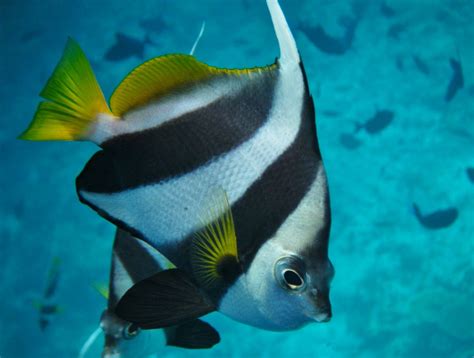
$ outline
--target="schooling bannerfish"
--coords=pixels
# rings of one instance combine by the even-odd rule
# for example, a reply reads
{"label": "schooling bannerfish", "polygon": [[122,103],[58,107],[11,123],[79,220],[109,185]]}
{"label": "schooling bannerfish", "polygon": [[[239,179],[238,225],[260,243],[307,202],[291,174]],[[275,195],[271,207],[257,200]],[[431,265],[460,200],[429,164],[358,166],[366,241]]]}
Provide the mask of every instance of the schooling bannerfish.
{"label": "schooling bannerfish", "polygon": [[466,173],[468,178],[471,183],[474,183],[474,167],[469,167],[467,168],[466,169]]}
{"label": "schooling bannerfish", "polygon": [[358,123],[356,126],[356,132],[364,128],[366,132],[370,134],[376,134],[380,132],[385,129],[389,125],[390,125],[394,118],[394,112],[390,110],[378,110],[373,116],[363,123]]}
{"label": "schooling bannerfish", "polygon": [[97,143],[102,149],[93,156],[76,180],[78,198],[105,218],[160,251],[176,268],[162,271],[132,287],[119,302],[115,311],[118,316],[143,328],[159,328],[183,324],[215,310],[243,323],[271,330],[292,330],[311,322],[326,322],[332,317],[329,291],[334,269],[328,257],[328,246],[331,217],[326,176],[316,135],[314,106],[296,44],[277,0],[267,0],[280,49],[280,57],[273,65],[237,70],[217,68],[205,64],[188,55],[166,55],[152,59],[133,70],[114,91],[108,107],[83,51],[70,39],[61,61],[41,94],[46,100],[40,104],[32,124],[20,138],[34,140],[87,140]]}
{"label": "schooling bannerfish", "polygon": [[48,272],[47,280],[44,292],[41,300],[34,300],[33,305],[39,312],[39,325],[41,330],[44,331],[48,326],[52,318],[55,314],[60,313],[62,309],[55,301],[55,293],[57,289],[59,281],[60,273],[60,268],[61,260],[57,257],[55,257],[52,262]]}
{"label": "schooling bannerfish", "polygon": [[422,214],[417,204],[413,203],[413,209],[416,217],[421,224],[426,228],[431,229],[439,229],[448,227],[454,223],[458,216],[458,210],[455,208],[450,208],[437,210],[429,214]]}
{"label": "schooling bannerfish", "polygon": [[85,357],[91,346],[101,332],[105,335],[102,358],[144,358],[162,351],[165,345],[191,349],[210,348],[220,341],[219,334],[207,323],[198,319],[186,323],[182,325],[162,329],[150,330],[141,330],[137,325],[123,320],[116,315],[114,311],[119,300],[131,286],[165,269],[170,263],[148,244],[131,236],[123,230],[117,229],[114,243],[111,263],[109,285],[108,289],[100,290],[102,295],[107,299],[107,307],[104,311],[100,320],[100,328],[91,335],[80,351],[79,358]]}
{"label": "schooling bannerfish", "polygon": [[445,101],[447,102],[451,101],[460,89],[464,87],[464,79],[462,67],[460,62],[454,59],[450,59],[450,63],[452,70],[452,76],[445,93]]}
{"label": "schooling bannerfish", "polygon": [[313,26],[305,24],[301,24],[299,28],[317,48],[326,53],[334,55],[342,55],[348,51],[351,48],[359,20],[360,19],[342,17],[339,22],[345,29],[344,35],[340,37],[336,37],[328,34],[324,28],[320,25]]}
{"label": "schooling bannerfish", "polygon": [[145,46],[152,43],[152,42],[147,35],[144,40],[139,40],[122,33],[116,33],[116,41],[114,45],[106,52],[104,58],[110,61],[119,61],[127,59],[133,57],[137,57],[141,59],[144,57]]}

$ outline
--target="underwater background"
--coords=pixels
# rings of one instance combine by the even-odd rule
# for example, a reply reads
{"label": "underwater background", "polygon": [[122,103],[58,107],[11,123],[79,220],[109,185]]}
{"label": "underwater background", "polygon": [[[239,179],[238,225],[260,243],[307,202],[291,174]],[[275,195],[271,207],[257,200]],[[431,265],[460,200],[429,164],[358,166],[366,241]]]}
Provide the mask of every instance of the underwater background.
{"label": "underwater background", "polygon": [[[330,256],[336,270],[331,292],[333,319],[327,324],[311,324],[298,331],[276,333],[245,326],[216,313],[205,317],[221,333],[221,343],[210,350],[194,351],[165,347],[158,354],[162,357],[470,357],[474,355],[474,7],[472,0],[392,0],[380,1],[280,0],[301,52],[316,105],[318,136],[328,175],[332,209]],[[207,27],[195,53],[200,60],[220,67],[248,67],[270,64],[279,53],[271,22],[264,0],[144,0],[128,1],[0,0],[0,298],[0,357],[76,357],[82,344],[97,326],[106,302],[92,286],[107,283],[114,227],[78,201],[75,190],[75,178],[98,147],[86,142],[33,143],[15,139],[28,125],[39,101],[39,94],[60,57],[68,36],[77,40],[89,58],[106,97],[129,71],[147,59],[166,53],[188,53],[205,19]],[[60,278],[54,300],[61,308],[45,330],[41,330],[35,302],[41,299],[53,258],[61,258]],[[131,44],[116,45],[118,32],[143,49],[143,58]],[[100,356],[102,337],[86,356]],[[421,210],[416,216],[414,204]]]}

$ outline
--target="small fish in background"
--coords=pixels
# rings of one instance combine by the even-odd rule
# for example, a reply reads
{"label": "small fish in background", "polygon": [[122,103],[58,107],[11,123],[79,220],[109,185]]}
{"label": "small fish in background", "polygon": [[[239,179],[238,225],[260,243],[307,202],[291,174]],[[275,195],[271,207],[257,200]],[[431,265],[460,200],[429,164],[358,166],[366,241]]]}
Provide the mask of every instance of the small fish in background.
{"label": "small fish in background", "polygon": [[446,102],[450,102],[455,96],[460,89],[464,87],[464,79],[462,67],[460,61],[455,59],[451,58],[450,63],[453,73],[450,81],[447,88],[444,98]]}
{"label": "small fish in background", "polygon": [[359,147],[362,143],[359,139],[356,138],[353,134],[349,133],[342,133],[339,137],[339,141],[346,149],[353,150]]}
{"label": "small fish in background", "polygon": [[133,323],[122,320],[114,313],[117,303],[127,290],[135,284],[173,266],[154,249],[146,243],[135,238],[125,231],[117,229],[114,242],[110,271],[109,285],[108,289],[99,284],[95,287],[103,297],[107,299],[107,307],[101,316],[99,328],[92,333],[81,348],[78,358],[84,358],[92,345],[102,332],[105,338],[102,353],[102,358],[144,358],[157,353],[167,345],[183,348],[194,349],[203,349],[210,348],[220,341],[219,333],[209,324],[198,319],[180,325],[162,329],[142,330]]}
{"label": "small fish in background", "polygon": [[455,222],[458,217],[458,211],[456,208],[452,207],[449,208],[436,210],[428,214],[422,214],[417,204],[413,202],[413,211],[416,217],[422,226],[428,229],[434,230],[439,229],[446,228],[450,226]]}
{"label": "small fish in background", "polygon": [[143,60],[145,48],[146,44],[154,44],[151,40],[147,34],[144,40],[139,40],[120,32],[116,34],[116,41],[113,46],[108,49],[104,56],[106,60],[115,62],[124,60],[133,57],[137,57]]}
{"label": "small fish in background", "polygon": [[33,301],[33,305],[39,312],[39,325],[41,330],[44,331],[48,326],[51,320],[54,315],[61,312],[62,308],[54,302],[55,297],[54,297],[58,286],[60,275],[60,271],[61,261],[59,257],[54,257],[50,268],[48,272],[47,280],[45,290],[41,299]]}
{"label": "small fish in background", "polygon": [[23,33],[20,37],[20,41],[23,43],[27,43],[37,38],[43,34],[43,30],[41,29],[35,29],[33,30],[27,31]]}
{"label": "small fish in background", "polygon": [[428,66],[425,61],[424,61],[417,55],[413,55],[412,58],[415,65],[418,71],[422,73],[427,76],[429,76],[430,72],[430,70]]}
{"label": "small fish in background", "polygon": [[396,15],[396,11],[391,7],[384,1],[383,1],[380,6],[380,12],[383,16],[387,18],[391,18],[395,16]]}
{"label": "small fish in background", "polygon": [[215,311],[246,324],[268,330],[294,330],[308,324],[327,322],[332,318],[330,287],[335,271],[328,254],[331,221],[328,185],[316,131],[314,105],[304,68],[295,40],[277,0],[266,0],[280,50],[279,58],[267,66],[229,69],[210,66],[189,55],[169,54],[154,58],[134,69],[114,91],[109,104],[105,99],[84,53],[72,39],[68,41],[63,56],[41,94],[45,101],[40,103],[31,125],[19,138],[31,140],[89,140],[101,147],[90,159],[76,181],[78,198],[106,219],[156,248],[175,265],[133,285],[120,300],[115,309],[117,316],[144,329],[180,326]]}
{"label": "small fish in background", "polygon": [[387,31],[387,36],[395,40],[399,40],[400,36],[401,33],[405,31],[406,26],[400,23],[395,23],[390,26]]}
{"label": "small fish in background", "polygon": [[392,110],[377,110],[375,114],[364,123],[357,123],[355,130],[356,133],[363,129],[369,134],[373,135],[379,133],[386,128],[391,124],[394,118],[395,114]]}
{"label": "small fish in background", "polygon": [[397,55],[395,59],[395,63],[396,67],[399,71],[403,72],[405,68],[405,64],[404,59],[402,55]]}
{"label": "small fish in background", "polygon": [[468,178],[471,183],[474,183],[474,167],[469,167],[467,168],[466,169],[466,173]]}
{"label": "small fish in background", "polygon": [[165,19],[161,16],[154,16],[156,17],[152,17],[143,19],[139,22],[140,27],[146,31],[147,33],[151,33],[160,34],[169,28],[169,26],[168,22],[164,20]]}
{"label": "small fish in background", "polygon": [[333,36],[327,33],[325,29],[320,25],[313,26],[302,23],[299,25],[298,29],[305,34],[310,41],[321,51],[333,55],[343,55],[351,48],[359,20],[358,18],[341,17],[339,20],[339,24],[344,28],[344,35],[340,37]]}

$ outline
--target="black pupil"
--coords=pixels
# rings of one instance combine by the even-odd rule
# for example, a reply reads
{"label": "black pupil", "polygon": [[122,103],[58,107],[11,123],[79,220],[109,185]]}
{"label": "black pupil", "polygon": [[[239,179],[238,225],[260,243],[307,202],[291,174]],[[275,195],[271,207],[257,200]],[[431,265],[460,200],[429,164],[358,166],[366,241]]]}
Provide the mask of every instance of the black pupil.
{"label": "black pupil", "polygon": [[136,334],[138,330],[139,327],[134,324],[132,324],[128,326],[127,330],[127,334],[130,336],[132,336]]}
{"label": "black pupil", "polygon": [[302,281],[299,275],[295,272],[291,270],[288,270],[284,272],[284,278],[287,284],[291,286],[297,286],[297,287],[302,285]]}

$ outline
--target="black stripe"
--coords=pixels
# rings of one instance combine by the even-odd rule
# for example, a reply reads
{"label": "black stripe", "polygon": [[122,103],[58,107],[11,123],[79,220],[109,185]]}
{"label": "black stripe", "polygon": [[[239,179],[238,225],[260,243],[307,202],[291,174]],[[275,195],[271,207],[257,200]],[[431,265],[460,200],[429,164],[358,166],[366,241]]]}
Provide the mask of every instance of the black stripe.
{"label": "black stripe", "polygon": [[[297,136],[291,145],[264,173],[246,192],[242,198],[232,206],[238,241],[239,257],[243,265],[244,272],[248,269],[256,253],[263,243],[273,236],[281,225],[296,208],[307,193],[315,179],[319,168],[322,164],[320,152],[316,136],[315,114],[313,100],[309,93],[305,75],[305,91],[301,116],[302,120]],[[189,258],[189,252],[192,234],[179,243],[167,244],[163,243],[160,247],[160,252],[173,261],[176,266],[192,274]],[[136,229],[130,227],[125,223],[112,217],[83,198],[78,189],[78,194],[81,201],[90,206],[106,219],[147,241],[143,234]],[[219,287],[213,292],[208,293],[218,303],[232,283],[228,283],[225,287]],[[298,238],[287,238],[290,240]]]}
{"label": "black stripe", "polygon": [[[296,138],[290,146],[263,174],[232,207],[232,211],[238,240],[239,257],[243,271],[247,271],[257,251],[266,241],[272,237],[299,204],[308,192],[316,178],[318,170],[322,164],[316,133],[314,104],[305,81],[305,91],[301,116],[301,123]],[[189,250],[191,246],[192,236],[191,235],[179,244],[179,256],[176,266],[191,272],[189,261]],[[215,288],[208,294],[215,302],[219,302],[233,281],[225,284]],[[297,240],[298,238],[289,237],[288,240]],[[163,248],[166,251],[172,248]]]}
{"label": "black stripe", "polygon": [[[156,273],[163,270],[158,261],[139,243],[137,239],[121,229],[117,229],[113,250],[113,255],[121,261],[123,267],[130,277],[133,283],[136,283],[151,276]],[[110,282],[109,307],[115,307],[118,299],[116,290],[115,275],[115,271],[116,269],[114,260],[112,260],[112,265],[110,277]]]}
{"label": "black stripe", "polygon": [[118,136],[102,144],[103,150],[94,155],[84,168],[77,181],[79,188],[88,192],[105,193],[117,192],[143,185],[154,183],[187,173],[223,154],[247,140],[263,125],[268,118],[272,103],[278,70],[265,72],[251,80],[238,93],[220,98],[207,106],[181,116],[160,126],[142,131]]}

